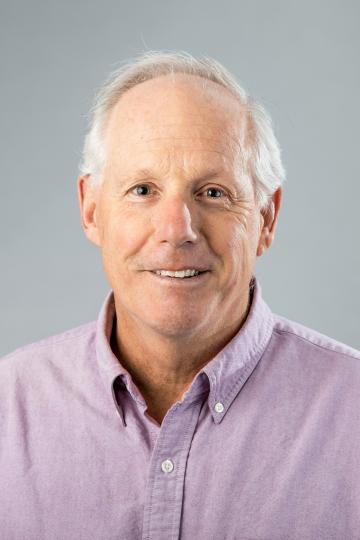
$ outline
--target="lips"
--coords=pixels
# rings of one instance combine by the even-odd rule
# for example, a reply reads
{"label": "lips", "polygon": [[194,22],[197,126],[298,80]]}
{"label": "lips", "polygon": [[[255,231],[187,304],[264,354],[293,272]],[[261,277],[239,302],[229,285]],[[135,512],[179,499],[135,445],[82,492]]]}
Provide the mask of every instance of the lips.
{"label": "lips", "polygon": [[192,284],[201,283],[212,273],[208,270],[198,271],[189,272],[189,268],[188,271],[182,270],[177,270],[173,272],[168,271],[164,270],[160,271],[159,270],[149,271],[149,274],[154,277],[162,283],[185,283]]}
{"label": "lips", "polygon": [[195,266],[189,265],[186,266],[176,267],[168,267],[164,266],[164,267],[159,266],[158,268],[151,269],[150,271],[154,272],[161,271],[177,272],[189,270],[195,270],[200,273],[210,270],[209,269],[208,267],[201,267],[194,265]]}

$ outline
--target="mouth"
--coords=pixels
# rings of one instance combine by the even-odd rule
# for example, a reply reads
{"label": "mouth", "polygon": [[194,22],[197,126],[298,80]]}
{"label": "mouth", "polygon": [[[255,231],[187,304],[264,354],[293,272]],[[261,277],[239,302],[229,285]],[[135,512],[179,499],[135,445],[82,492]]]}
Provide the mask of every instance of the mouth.
{"label": "mouth", "polygon": [[198,285],[204,282],[208,278],[210,274],[209,270],[192,270],[188,270],[176,271],[154,270],[149,272],[158,282],[175,286],[179,285],[180,286]]}
{"label": "mouth", "polygon": [[193,269],[187,268],[189,269],[173,270],[166,270],[164,269],[154,270],[151,272],[156,274],[156,275],[173,278],[178,279],[187,279],[195,277],[204,273],[208,271],[204,269],[203,270],[199,269]]}

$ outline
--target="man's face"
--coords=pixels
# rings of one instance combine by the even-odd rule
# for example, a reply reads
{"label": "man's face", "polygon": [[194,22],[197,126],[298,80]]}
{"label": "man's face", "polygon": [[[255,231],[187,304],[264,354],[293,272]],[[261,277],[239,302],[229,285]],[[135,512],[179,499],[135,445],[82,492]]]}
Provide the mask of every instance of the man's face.
{"label": "man's face", "polygon": [[[202,79],[177,74],[174,81],[169,77],[162,77],[140,84],[123,95],[110,114],[106,132],[107,162],[104,171],[103,184],[95,191],[85,190],[86,179],[79,179],[79,192],[83,202],[83,221],[88,238],[101,248],[104,269],[115,296],[116,310],[119,320],[130,321],[138,327],[176,338],[194,335],[214,335],[220,329],[240,321],[247,307],[248,289],[256,258],[265,248],[263,236],[264,218],[255,204],[253,186],[242,166],[245,149],[246,119],[241,107],[226,90],[210,81],[204,89]],[[197,269],[203,273],[193,277],[170,277],[158,275],[157,270]]]}

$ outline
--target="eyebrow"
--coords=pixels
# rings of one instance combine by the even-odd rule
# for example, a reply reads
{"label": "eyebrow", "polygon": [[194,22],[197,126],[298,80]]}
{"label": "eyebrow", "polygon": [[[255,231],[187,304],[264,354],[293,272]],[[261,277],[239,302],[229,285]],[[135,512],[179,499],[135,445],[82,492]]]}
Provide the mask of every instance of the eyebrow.
{"label": "eyebrow", "polygon": [[[158,177],[151,169],[144,168],[139,170],[131,176],[126,176],[126,180],[133,181],[139,181],[144,180],[150,177]],[[203,174],[195,177],[191,180],[196,183],[213,179],[217,177],[221,176],[221,171],[214,169],[212,169]]]}

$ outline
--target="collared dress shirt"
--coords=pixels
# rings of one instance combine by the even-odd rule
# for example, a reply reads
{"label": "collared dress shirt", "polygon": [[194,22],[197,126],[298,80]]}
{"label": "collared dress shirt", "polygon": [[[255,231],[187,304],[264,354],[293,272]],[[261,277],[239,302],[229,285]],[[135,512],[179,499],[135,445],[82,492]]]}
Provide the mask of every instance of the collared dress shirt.
{"label": "collared dress shirt", "polygon": [[351,540],[360,539],[360,352],[305,327],[273,314],[262,298],[259,282],[255,280],[253,299],[247,319],[237,334],[196,376],[183,397],[170,408],[160,425],[147,414],[144,399],[129,375],[112,352],[110,342],[115,313],[113,291],[108,294],[96,321],[18,349],[0,360],[0,540],[13,540]]}

